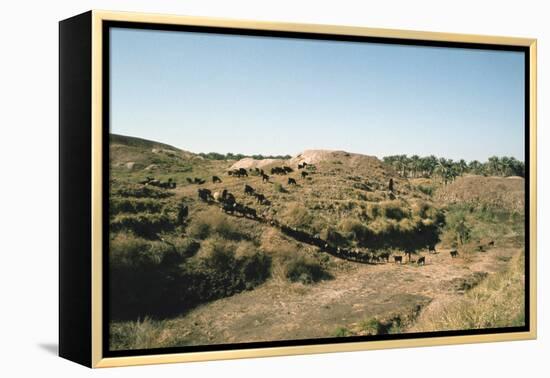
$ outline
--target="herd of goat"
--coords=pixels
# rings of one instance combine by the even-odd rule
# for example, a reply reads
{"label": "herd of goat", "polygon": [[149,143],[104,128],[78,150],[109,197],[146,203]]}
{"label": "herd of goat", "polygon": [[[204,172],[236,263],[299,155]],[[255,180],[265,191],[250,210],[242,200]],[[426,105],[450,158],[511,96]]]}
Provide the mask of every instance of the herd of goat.
{"label": "herd of goat", "polygon": [[[237,202],[235,196],[226,189],[212,193],[210,189],[198,188],[197,193],[200,200],[209,204],[218,204],[226,214],[237,215],[258,221],[279,229],[282,233],[300,242],[317,247],[321,250],[339,258],[355,262],[375,264],[380,263],[389,263],[391,257],[395,263],[403,264],[403,255],[392,255],[388,250],[376,253],[371,251],[356,249],[350,249],[332,246],[318,235],[312,235],[296,228],[284,225],[273,219],[268,219],[258,215],[256,209]],[[258,204],[269,206],[270,202],[265,196],[246,183],[244,189],[244,194],[255,198]],[[148,176],[141,184],[156,186],[167,189],[172,189],[176,187],[176,183],[170,177],[166,183]],[[289,167],[284,166],[271,168],[271,174],[285,175],[294,171]],[[249,177],[246,169],[240,168],[228,171],[228,175],[236,177]],[[262,176],[262,182],[269,181],[269,176],[261,169],[256,168],[249,171]],[[205,183],[205,179],[195,178],[187,178],[188,183],[201,185]],[[421,256],[414,262],[418,265],[426,265],[426,256]],[[453,259],[459,256],[457,248],[450,250],[450,255]],[[428,254],[436,254],[435,245],[427,246]],[[212,183],[220,183],[223,181],[217,176],[212,176]],[[288,185],[296,185],[296,180],[289,176]],[[297,165],[299,169],[304,169],[309,164],[305,163]],[[486,247],[479,244],[478,249],[482,253]],[[303,179],[308,176],[308,172],[301,171]],[[494,246],[494,241],[490,241],[487,246],[490,247]],[[315,167],[310,164],[310,169]]]}
{"label": "herd of goat", "polygon": [[140,184],[145,185],[149,185],[158,187],[166,189],[175,189],[176,187],[176,182],[171,179],[173,178],[170,178],[166,181],[164,182],[154,178],[155,177],[146,177],[146,179],[139,182]]}
{"label": "herd of goat", "polygon": [[[221,208],[224,212],[232,215],[237,214],[253,219],[259,219],[256,209],[237,202],[234,195],[230,193],[225,189],[220,192],[213,192],[209,189],[203,188],[199,188],[197,191],[199,199],[205,202],[210,203],[215,202],[221,204]],[[270,176],[266,174],[264,170],[259,168],[249,169],[240,168],[230,170],[226,173],[230,176],[237,177],[248,177],[250,173],[262,177],[262,182],[269,182]],[[254,197],[258,204],[269,206],[271,203],[265,196],[249,185],[245,183],[244,190],[244,194]],[[285,175],[295,171],[286,165],[281,167],[273,167],[270,171],[272,175]],[[315,170],[315,166],[304,162],[298,165],[299,170],[307,167],[311,170]],[[189,183],[203,184],[205,180],[195,178],[194,180],[188,179]],[[287,181],[287,185],[297,185],[296,179],[289,177]],[[222,179],[217,176],[212,176],[212,183],[222,183]],[[306,178],[310,173],[302,171],[301,178]]]}

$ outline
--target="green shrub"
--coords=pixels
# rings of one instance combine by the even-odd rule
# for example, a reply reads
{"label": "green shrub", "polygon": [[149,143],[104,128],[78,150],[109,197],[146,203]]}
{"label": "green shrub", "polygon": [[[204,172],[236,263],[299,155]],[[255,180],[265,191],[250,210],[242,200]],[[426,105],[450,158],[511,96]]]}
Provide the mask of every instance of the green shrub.
{"label": "green shrub", "polygon": [[446,221],[446,231],[451,233],[451,234],[458,245],[463,245],[467,243],[470,239],[472,230],[470,225],[466,218],[467,218],[467,214],[462,211],[456,211],[448,214]]}
{"label": "green shrub", "polygon": [[172,301],[172,286],[178,276],[179,266],[186,260],[185,253],[177,251],[175,246],[170,243],[158,241],[150,241],[127,234],[121,233],[114,236],[110,242],[109,255],[109,286],[110,315],[112,320],[142,317],[148,315],[154,316],[160,314],[176,311],[176,306]]}
{"label": "green shrub", "polygon": [[388,218],[396,220],[400,220],[409,216],[409,211],[404,203],[398,200],[391,201],[385,201],[380,203],[381,210],[384,216]]}
{"label": "green shrub", "polygon": [[422,249],[429,245],[435,245],[439,241],[440,225],[432,220],[423,220],[417,217],[412,218],[404,218],[399,221],[393,219],[379,218],[367,225],[363,239],[358,242],[361,246],[376,250],[394,248],[412,252]]}
{"label": "green shrub", "polygon": [[317,282],[321,280],[330,278],[330,276],[321,266],[318,262],[310,258],[307,258],[301,255],[296,255],[287,262],[286,269],[286,277],[292,282],[300,282],[304,284],[309,284]]}
{"label": "green shrub", "polygon": [[163,262],[167,264],[178,264],[187,258],[194,256],[198,251],[200,247],[200,243],[193,239],[188,237],[187,238],[163,236],[161,241],[151,242],[151,251],[158,251],[163,254]]}
{"label": "green shrub", "polygon": [[109,267],[126,266],[130,266],[141,265],[144,260],[150,260],[146,255],[149,248],[149,244],[146,240],[126,234],[118,234],[115,238],[110,241],[109,256]]}
{"label": "green shrub", "polygon": [[283,215],[283,218],[289,226],[299,228],[305,229],[309,229],[310,226],[313,220],[313,216],[302,204],[294,203],[289,205]]}
{"label": "green shrub", "polygon": [[127,234],[120,233],[113,237],[110,244],[109,259],[110,311],[112,320],[131,319],[147,316],[158,318],[182,313],[201,303],[251,289],[266,280],[270,276],[271,258],[260,251],[250,242],[245,241],[237,242],[226,240],[220,237],[206,240],[200,245],[191,239],[165,238],[161,241],[150,241]]}
{"label": "green shrub", "polygon": [[225,240],[218,238],[213,239],[209,239],[202,243],[201,249],[197,255],[202,260],[210,267],[219,271],[229,271],[234,267],[235,257],[235,251],[236,247],[234,243],[225,241]]}
{"label": "green shrub", "polygon": [[360,325],[362,332],[368,335],[377,335],[383,333],[383,326],[378,319],[374,318],[370,318],[370,319],[363,321]]}
{"label": "green shrub", "polygon": [[175,228],[175,224],[174,220],[166,214],[136,213],[138,214],[120,214],[111,219],[111,231],[114,232],[127,231],[132,232],[138,236],[151,239],[156,238],[159,233],[171,231]]}
{"label": "green shrub", "polygon": [[519,246],[523,244],[525,231],[523,226],[524,224],[524,215],[522,212],[512,211],[502,208],[496,208],[493,206],[469,204],[452,204],[446,209],[444,218],[446,225],[443,230],[442,240],[448,245],[459,243],[458,236],[461,232],[466,243],[489,238],[496,240],[505,238],[515,245]]}
{"label": "green shrub", "polygon": [[194,219],[187,228],[186,232],[189,237],[203,240],[207,238],[210,234],[211,228],[210,224],[204,222],[198,219]]}
{"label": "green shrub", "polygon": [[242,240],[245,236],[239,229],[235,222],[219,212],[220,211],[208,211],[207,214],[209,224],[212,231],[222,237],[229,240]]}
{"label": "green shrub", "polygon": [[368,204],[367,210],[367,214],[370,219],[374,219],[380,217],[382,214],[382,210],[379,204],[377,203],[371,203],[373,204]]}
{"label": "green shrub", "polygon": [[186,286],[184,294],[186,304],[191,305],[231,295],[241,291],[251,289],[264,281],[270,276],[271,266],[271,258],[258,250],[250,242],[235,242],[215,237],[204,242],[198,254],[183,269],[183,275]]}
{"label": "green shrub", "polygon": [[246,235],[239,229],[237,224],[219,211],[212,209],[196,215],[187,228],[187,233],[190,237],[203,240],[212,235],[217,235],[228,240],[233,240],[237,241],[242,239],[246,239]]}
{"label": "green shrub", "polygon": [[412,207],[412,212],[413,216],[416,216],[422,218],[428,218],[433,214],[432,210],[432,206],[428,203],[424,201],[419,200],[412,204],[411,209]]}
{"label": "green shrub", "polygon": [[431,196],[434,194],[434,190],[435,191],[433,186],[421,185],[420,185],[416,187],[419,191],[429,196]]}
{"label": "green shrub", "polygon": [[334,335],[336,337],[346,337],[351,335],[351,333],[347,328],[343,327],[338,327],[335,332]]}
{"label": "green shrub", "polygon": [[365,225],[360,221],[356,219],[345,219],[340,223],[339,227],[342,232],[346,238],[352,239],[356,241],[360,241],[364,240],[366,236],[368,231]]}
{"label": "green shrub", "polygon": [[235,255],[239,272],[245,283],[245,289],[250,289],[266,280],[270,276],[271,262],[271,258],[263,252],[259,252],[256,247],[250,242],[241,242],[237,247]]}
{"label": "green shrub", "polygon": [[111,197],[109,207],[110,213],[112,216],[121,213],[135,213],[146,212],[157,213],[161,211],[165,203],[157,199],[147,198],[131,198]]}
{"label": "green shrub", "polygon": [[173,196],[173,193],[156,187],[151,186],[135,185],[124,185],[126,186],[112,187],[111,190],[111,197],[121,196],[122,197],[149,198],[155,198],[159,199],[166,198]]}

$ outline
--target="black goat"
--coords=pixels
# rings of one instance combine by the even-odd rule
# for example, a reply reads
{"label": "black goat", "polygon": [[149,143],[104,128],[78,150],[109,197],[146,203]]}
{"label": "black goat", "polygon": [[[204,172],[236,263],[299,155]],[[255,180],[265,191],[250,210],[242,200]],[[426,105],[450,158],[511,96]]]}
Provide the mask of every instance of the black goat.
{"label": "black goat", "polygon": [[249,195],[253,195],[255,193],[255,189],[252,187],[248,185],[245,185],[244,189],[244,193]]}
{"label": "black goat", "polygon": [[199,188],[198,191],[198,196],[202,201],[207,202],[213,199],[211,191],[209,189],[205,189]]}

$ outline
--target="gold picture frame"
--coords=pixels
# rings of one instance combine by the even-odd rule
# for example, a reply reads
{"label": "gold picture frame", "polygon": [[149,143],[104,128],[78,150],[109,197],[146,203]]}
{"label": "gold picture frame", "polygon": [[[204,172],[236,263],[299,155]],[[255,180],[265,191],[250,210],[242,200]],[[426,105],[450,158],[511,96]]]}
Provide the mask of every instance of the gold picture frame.
{"label": "gold picture frame", "polygon": [[[61,356],[93,368],[228,359],[381,349],[536,339],[537,334],[536,279],[537,139],[536,130],[537,114],[536,63],[537,39],[412,31],[345,26],[267,22],[153,14],[101,11],[94,10],[60,23],[60,134],[61,196],[64,200],[60,204],[60,352]],[[528,53],[528,89],[529,161],[528,204],[529,208],[528,263],[528,330],[520,332],[443,336],[288,346],[263,347],[247,349],[217,350],[175,353],[110,357],[104,355],[103,290],[103,231],[104,223],[103,204],[105,193],[105,163],[103,157],[105,139],[103,131],[104,115],[104,38],[105,26],[108,22],[221,28],[275,32],[309,33],[322,35],[334,35],[447,43],[511,46],[524,48]],[[69,161],[71,154],[89,153],[90,170],[78,173],[82,178],[71,176],[78,171]],[[75,204],[89,195],[83,205],[84,213],[72,213]],[[80,64],[81,72],[72,72],[71,64]],[[77,151],[74,143],[88,146],[86,150]],[[85,223],[73,222],[79,217],[90,217]],[[82,258],[68,256],[82,251]],[[82,127],[74,122],[85,122],[88,126]]]}

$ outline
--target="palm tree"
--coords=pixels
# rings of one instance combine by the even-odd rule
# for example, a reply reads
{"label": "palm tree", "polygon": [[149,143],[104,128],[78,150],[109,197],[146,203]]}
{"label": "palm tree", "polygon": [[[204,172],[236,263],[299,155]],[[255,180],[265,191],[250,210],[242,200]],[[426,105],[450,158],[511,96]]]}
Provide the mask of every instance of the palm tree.
{"label": "palm tree", "polygon": [[412,155],[410,158],[410,168],[412,171],[412,177],[415,178],[417,177],[417,172],[419,171],[420,167],[421,160],[419,156],[417,155]]}
{"label": "palm tree", "polygon": [[488,159],[487,166],[488,164],[488,170],[491,175],[500,175],[501,165],[500,160],[497,156],[493,156]]}
{"label": "palm tree", "polygon": [[458,171],[457,164],[451,159],[440,158],[434,172],[441,177],[445,185],[454,180],[458,175]]}
{"label": "palm tree", "polygon": [[424,173],[426,177],[430,177],[434,174],[434,170],[435,170],[438,164],[438,160],[436,156],[432,155],[429,156],[424,158],[423,159],[423,165]]}
{"label": "palm tree", "polygon": [[457,167],[458,169],[459,175],[463,175],[467,170],[468,166],[465,160],[463,159],[462,159],[457,163]]}
{"label": "palm tree", "polygon": [[501,172],[503,176],[509,176],[513,175],[513,169],[512,171],[513,163],[513,157],[509,157],[505,156],[500,159],[501,168],[502,172]]}
{"label": "palm tree", "polygon": [[479,161],[475,160],[473,160],[468,164],[468,168],[469,172],[475,174],[479,175],[483,173],[483,166]]}
{"label": "palm tree", "polygon": [[439,158],[437,165],[434,172],[437,175],[441,177],[442,181],[444,181],[445,185],[447,184],[447,174],[448,166],[447,159],[443,158]]}
{"label": "palm tree", "polygon": [[523,162],[519,161],[513,157],[509,158],[510,169],[511,175],[514,175],[524,177],[525,173],[525,167]]}

